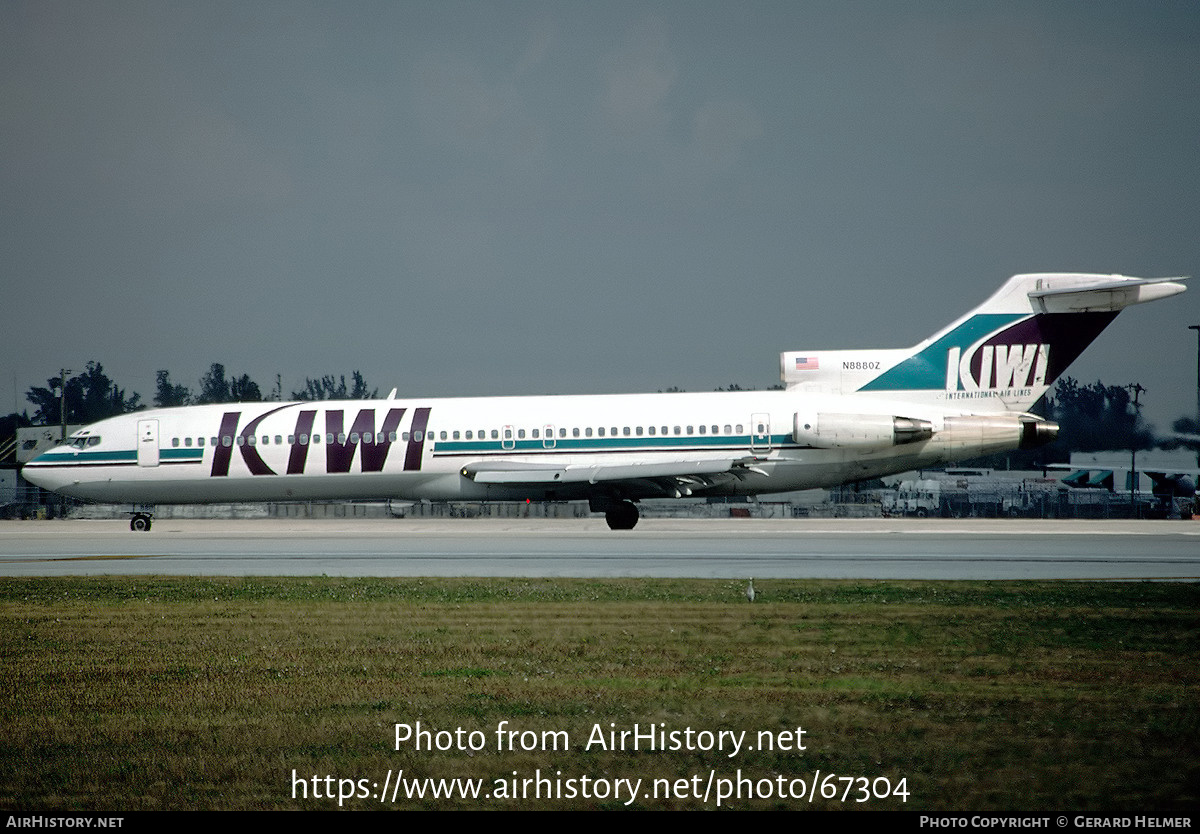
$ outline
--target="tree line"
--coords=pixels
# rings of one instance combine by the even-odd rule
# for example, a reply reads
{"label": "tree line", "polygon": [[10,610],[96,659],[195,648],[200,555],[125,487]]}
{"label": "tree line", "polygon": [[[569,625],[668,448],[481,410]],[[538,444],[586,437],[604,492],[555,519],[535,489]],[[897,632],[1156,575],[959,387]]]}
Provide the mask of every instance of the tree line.
{"label": "tree line", "polygon": [[[120,414],[142,410],[146,407],[138,393],[128,394],[108,376],[99,362],[89,361],[84,372],[66,378],[62,375],[48,379],[46,386],[30,387],[25,398],[36,408],[33,418],[25,417],[27,424],[55,425],[63,422],[62,410],[65,402],[67,424],[86,424]],[[156,372],[156,390],[153,407],[164,407],[237,402],[255,402],[282,398],[279,386],[265,397],[259,385],[246,374],[228,374],[223,364],[213,363],[200,380],[196,390],[173,382],[167,369]],[[378,397],[378,390],[368,386],[362,374],[355,369],[348,386],[345,376],[326,375],[315,379],[307,377],[303,390],[290,393],[293,400],[366,399]]]}

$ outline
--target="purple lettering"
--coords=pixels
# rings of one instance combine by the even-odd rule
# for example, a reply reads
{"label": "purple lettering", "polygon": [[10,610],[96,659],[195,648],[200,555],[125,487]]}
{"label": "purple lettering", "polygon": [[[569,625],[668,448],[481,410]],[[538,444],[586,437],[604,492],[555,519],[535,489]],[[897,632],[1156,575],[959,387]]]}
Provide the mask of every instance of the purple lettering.
{"label": "purple lettering", "polygon": [[391,447],[390,433],[396,431],[406,409],[390,409],[383,421],[381,442],[375,435],[375,409],[362,409],[358,413],[347,437],[342,442],[338,438],[343,437],[343,412],[339,410],[326,411],[326,432],[333,435],[335,441],[326,443],[326,471],[330,473],[349,473],[356,447],[361,447],[361,467],[363,472],[381,472]]}
{"label": "purple lettering", "polygon": [[414,412],[414,416],[404,464],[404,470],[419,470],[421,466],[424,438],[431,408],[417,408]]}
{"label": "purple lettering", "polygon": [[[287,474],[303,474],[305,466],[309,441],[316,412],[315,410],[306,410],[300,412],[297,419],[293,441],[290,452],[287,470]],[[301,442],[301,436],[305,436],[305,441]]]}
{"label": "purple lettering", "polygon": [[212,468],[210,474],[212,476],[228,476],[232,449],[231,445],[226,445],[225,438],[232,439],[236,432],[238,422],[240,418],[240,412],[231,412],[223,414],[217,440],[218,444],[214,452]]}

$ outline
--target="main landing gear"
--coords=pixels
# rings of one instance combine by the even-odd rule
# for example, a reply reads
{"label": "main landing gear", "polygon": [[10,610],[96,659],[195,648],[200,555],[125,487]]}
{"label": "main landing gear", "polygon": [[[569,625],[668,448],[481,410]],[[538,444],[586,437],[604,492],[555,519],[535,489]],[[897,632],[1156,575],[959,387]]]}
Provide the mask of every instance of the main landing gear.
{"label": "main landing gear", "polygon": [[132,514],[130,522],[130,530],[137,532],[142,532],[149,531],[151,527],[152,517],[151,513],[141,512],[136,512]]}
{"label": "main landing gear", "polygon": [[639,513],[637,508],[631,501],[620,501],[610,505],[605,511],[605,519],[611,530],[632,530],[639,520]]}

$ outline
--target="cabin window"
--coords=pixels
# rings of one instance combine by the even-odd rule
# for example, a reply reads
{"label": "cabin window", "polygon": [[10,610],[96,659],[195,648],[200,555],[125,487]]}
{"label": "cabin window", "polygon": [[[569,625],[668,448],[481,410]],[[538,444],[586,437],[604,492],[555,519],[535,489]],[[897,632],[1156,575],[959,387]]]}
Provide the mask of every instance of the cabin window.
{"label": "cabin window", "polygon": [[255,436],[251,435],[245,438],[246,442],[252,447],[257,445],[257,441]]}
{"label": "cabin window", "polygon": [[494,439],[498,439],[499,435],[498,430],[493,429],[492,431],[491,429],[491,438]]}
{"label": "cabin window", "polygon": [[443,430],[444,431],[441,431],[439,436],[441,440],[446,440],[447,438],[447,432]]}
{"label": "cabin window", "polygon": [[174,447],[178,447],[180,446],[180,442],[179,438],[172,438],[172,446]]}
{"label": "cabin window", "polygon": [[706,433],[706,426],[702,424],[699,428],[699,432],[702,436]]}
{"label": "cabin window", "polygon": [[572,429],[572,437],[576,438],[580,437],[580,428],[576,427]]}
{"label": "cabin window", "polygon": [[674,427],[674,434],[676,435],[680,435],[681,433],[681,427],[677,425],[675,426]]}
{"label": "cabin window", "polygon": [[275,441],[274,441],[276,445],[282,445],[282,436],[278,435],[275,436]]}
{"label": "cabin window", "polygon": [[[349,437],[351,443],[356,444],[359,442],[359,434],[356,432],[352,432]],[[339,434],[339,443],[344,443],[345,434]]]}
{"label": "cabin window", "polygon": [[300,445],[308,445],[308,434],[300,434],[298,437],[298,441]]}
{"label": "cabin window", "polygon": [[626,426],[624,427],[623,428],[623,432],[622,432],[624,436],[630,436],[631,432],[630,427]]}
{"label": "cabin window", "polygon": [[656,428],[655,426],[652,426],[648,427],[648,432],[650,436],[654,436],[656,433]]}
{"label": "cabin window", "polygon": [[193,443],[193,439],[190,437],[188,437],[184,439],[184,443],[185,447],[191,447]]}
{"label": "cabin window", "polygon": [[[329,433],[327,432],[325,436],[325,443],[334,443],[334,437],[333,433]],[[343,443],[344,441],[344,435],[343,437]]]}
{"label": "cabin window", "polygon": [[525,431],[524,429],[520,429],[517,433],[518,438],[522,438],[521,439],[525,438]]}
{"label": "cabin window", "polygon": [[532,438],[537,439],[539,439],[540,435],[539,433],[540,429],[533,429],[531,433]]}
{"label": "cabin window", "polygon": [[456,430],[454,430],[452,436],[453,440],[457,440],[456,441],[460,439],[460,431]]}
{"label": "cabin window", "polygon": [[396,442],[397,438],[397,433],[394,431],[388,433],[388,442]]}
{"label": "cabin window", "polygon": [[245,437],[242,435],[237,435],[235,440],[236,445],[241,446],[245,446]]}
{"label": "cabin window", "polygon": [[605,429],[604,427],[600,427],[597,429],[597,433],[599,437],[604,437],[605,435]]}
{"label": "cabin window", "polygon": [[[724,428],[725,433],[727,434],[731,434],[732,432],[731,426],[727,423]],[[739,429],[740,431],[740,426]]]}
{"label": "cabin window", "polygon": [[465,433],[465,439],[469,440],[473,439],[473,431],[468,429]]}
{"label": "cabin window", "polygon": [[413,434],[413,441],[419,443],[423,441],[424,437],[424,433],[421,431],[415,431]]}
{"label": "cabin window", "polygon": [[311,437],[311,442],[314,444],[319,444],[321,441],[321,435],[315,432]]}
{"label": "cabin window", "polygon": [[198,438],[197,439],[197,446],[202,447],[205,445],[205,441],[204,437],[200,437]]}
{"label": "cabin window", "polygon": [[264,435],[263,437],[262,435],[261,441],[262,445],[270,445],[270,440],[269,436]]}
{"label": "cabin window", "polygon": [[635,430],[635,434],[638,436],[642,436],[643,434],[643,429],[641,426],[637,426]]}
{"label": "cabin window", "polygon": [[741,424],[737,424],[736,427],[736,433],[740,435],[741,434],[743,433],[743,425]]}

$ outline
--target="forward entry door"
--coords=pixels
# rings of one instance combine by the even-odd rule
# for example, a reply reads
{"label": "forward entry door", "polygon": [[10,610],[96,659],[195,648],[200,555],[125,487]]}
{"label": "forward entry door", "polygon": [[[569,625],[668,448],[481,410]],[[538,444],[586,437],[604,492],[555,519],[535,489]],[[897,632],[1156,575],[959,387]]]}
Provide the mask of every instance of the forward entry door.
{"label": "forward entry door", "polygon": [[159,465],[159,442],[158,421],[154,419],[138,420],[138,431],[137,462],[140,467],[153,467]]}

